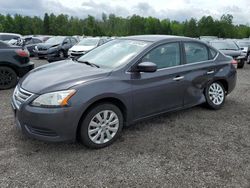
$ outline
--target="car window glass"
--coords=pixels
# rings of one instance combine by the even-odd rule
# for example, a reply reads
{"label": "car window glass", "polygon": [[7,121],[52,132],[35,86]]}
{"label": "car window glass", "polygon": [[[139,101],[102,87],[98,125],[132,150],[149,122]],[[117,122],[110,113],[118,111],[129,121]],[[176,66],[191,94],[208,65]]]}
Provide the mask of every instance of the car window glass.
{"label": "car window glass", "polygon": [[41,43],[41,41],[37,39],[33,39],[33,44]]}
{"label": "car window glass", "polygon": [[208,56],[208,51],[206,46],[202,44],[189,42],[188,43],[184,43],[186,58],[186,63],[193,63],[198,62],[205,61],[209,59]]}
{"label": "car window glass", "polygon": [[70,44],[70,39],[68,38],[67,39],[66,38],[64,42],[66,43],[64,44]]}
{"label": "car window glass", "polygon": [[211,55],[211,58],[209,59],[214,59],[216,56],[217,55],[217,51],[213,50],[215,49],[210,48],[209,50]]}
{"label": "car window glass", "polygon": [[157,47],[151,51],[145,56],[142,58],[142,62],[152,62],[156,64],[158,69],[176,66],[181,64],[180,57],[180,50],[179,43],[171,43],[163,45]]}

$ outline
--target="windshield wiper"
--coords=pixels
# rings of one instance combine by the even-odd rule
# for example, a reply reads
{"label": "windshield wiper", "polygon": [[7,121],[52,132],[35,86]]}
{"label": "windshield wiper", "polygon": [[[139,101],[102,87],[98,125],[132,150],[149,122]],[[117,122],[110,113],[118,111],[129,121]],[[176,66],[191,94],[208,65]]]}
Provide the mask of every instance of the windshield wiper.
{"label": "windshield wiper", "polygon": [[100,68],[100,66],[95,64],[88,61],[84,61],[76,60],[77,62],[86,64],[87,65],[98,68]]}

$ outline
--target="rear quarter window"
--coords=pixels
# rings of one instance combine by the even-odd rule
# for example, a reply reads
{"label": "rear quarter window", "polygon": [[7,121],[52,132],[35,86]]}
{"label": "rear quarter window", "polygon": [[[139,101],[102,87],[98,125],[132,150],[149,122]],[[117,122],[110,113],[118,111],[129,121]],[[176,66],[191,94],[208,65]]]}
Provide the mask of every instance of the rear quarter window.
{"label": "rear quarter window", "polygon": [[209,48],[210,56],[209,60],[210,59],[214,59],[218,53],[217,51],[211,48]]}
{"label": "rear quarter window", "polygon": [[199,62],[205,61],[209,60],[209,56],[207,46],[203,44],[201,44],[197,42],[187,42],[183,44],[185,45],[184,46],[186,57],[186,62],[187,64]]}

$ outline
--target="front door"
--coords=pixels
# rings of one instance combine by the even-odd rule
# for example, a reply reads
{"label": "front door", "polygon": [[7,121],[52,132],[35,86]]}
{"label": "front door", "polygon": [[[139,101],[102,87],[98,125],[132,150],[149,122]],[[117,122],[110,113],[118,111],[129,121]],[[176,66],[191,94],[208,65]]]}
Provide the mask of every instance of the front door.
{"label": "front door", "polygon": [[169,43],[159,46],[155,48],[143,57],[140,62],[152,62],[156,64],[158,68],[157,72],[151,73],[140,73],[136,72],[131,74],[132,93],[133,105],[133,111],[134,119],[138,119],[155,114],[170,110],[179,108],[183,106],[183,94],[185,89],[184,87],[185,83],[183,81],[181,62],[181,50],[180,45],[177,41],[176,43]]}

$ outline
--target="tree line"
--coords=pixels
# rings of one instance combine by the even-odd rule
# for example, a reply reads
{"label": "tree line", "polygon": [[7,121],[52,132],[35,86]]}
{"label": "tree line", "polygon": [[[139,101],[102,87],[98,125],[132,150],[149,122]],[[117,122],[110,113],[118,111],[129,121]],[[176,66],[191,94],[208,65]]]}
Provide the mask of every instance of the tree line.
{"label": "tree line", "polygon": [[204,16],[199,20],[194,18],[181,22],[168,19],[160,19],[152,17],[144,17],[137,15],[133,15],[129,17],[125,18],[117,16],[114,14],[102,14],[102,19],[97,19],[90,15],[86,18],[82,19],[75,17],[71,17],[67,15],[63,14],[58,15],[45,13],[43,18],[37,16],[31,17],[17,14],[13,16],[9,14],[5,15],[0,14],[0,32],[7,32],[18,33],[24,35],[36,34],[55,35],[75,35],[98,36],[121,36],[145,34],[159,34],[176,35],[192,37],[207,36],[217,36],[223,38],[248,38],[250,35],[250,27],[246,25],[233,25],[233,16],[229,14],[222,15],[220,19],[215,19],[210,16]]}

